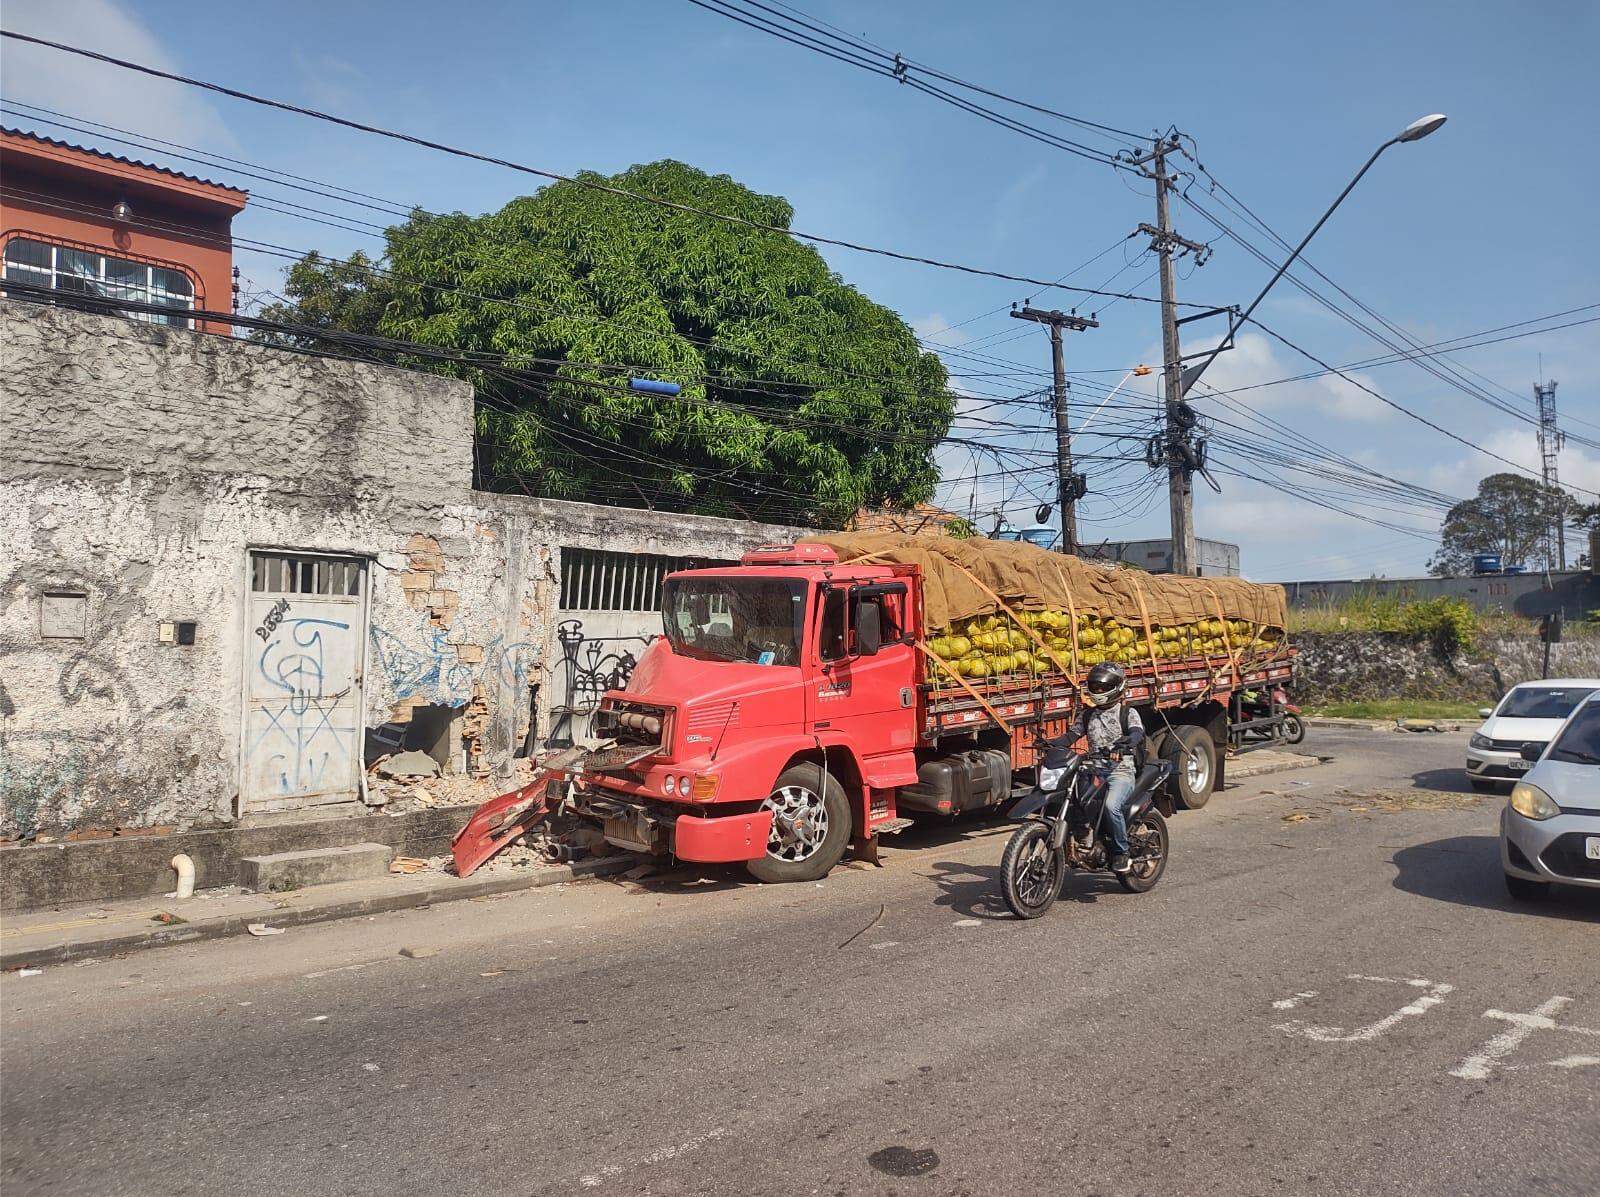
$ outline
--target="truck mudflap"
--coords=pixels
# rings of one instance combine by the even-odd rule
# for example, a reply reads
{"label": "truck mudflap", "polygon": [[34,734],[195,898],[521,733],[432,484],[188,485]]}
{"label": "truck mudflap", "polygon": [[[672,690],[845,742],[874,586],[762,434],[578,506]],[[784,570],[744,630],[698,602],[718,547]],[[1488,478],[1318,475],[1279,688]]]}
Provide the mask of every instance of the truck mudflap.
{"label": "truck mudflap", "polygon": [[467,877],[509,843],[548,814],[547,795],[550,783],[564,775],[554,770],[537,770],[528,784],[490,800],[478,809],[452,842],[452,854],[458,877]]}

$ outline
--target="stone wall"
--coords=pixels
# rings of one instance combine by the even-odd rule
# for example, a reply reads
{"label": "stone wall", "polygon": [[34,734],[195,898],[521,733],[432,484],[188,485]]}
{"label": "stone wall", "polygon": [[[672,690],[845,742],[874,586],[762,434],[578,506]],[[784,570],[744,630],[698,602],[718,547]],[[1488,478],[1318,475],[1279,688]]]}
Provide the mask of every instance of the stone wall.
{"label": "stone wall", "polygon": [[[449,763],[489,788],[508,776],[533,719],[533,684],[548,681],[561,658],[559,584],[562,547],[727,559],[758,543],[793,538],[796,529],[472,491],[472,394],[465,384],[428,375],[279,351],[221,337],[0,300],[1,373],[0,519],[0,837],[106,835],[112,829],[224,827],[306,805],[298,798],[275,802],[242,786],[247,727],[246,678],[263,658],[248,576],[252,551],[336,554],[364,563],[366,601],[354,643],[359,656],[362,732],[405,730],[422,708],[448,714]],[[193,623],[193,643],[163,643],[164,630]],[[334,796],[357,814],[365,811],[354,791]],[[60,595],[81,624],[62,629]]]}
{"label": "stone wall", "polygon": [[[1485,703],[1498,699],[1511,686],[1541,677],[1543,645],[1534,637],[1485,636],[1467,652],[1444,654],[1430,639],[1395,633],[1297,633],[1291,640],[1300,649],[1295,692],[1299,703],[1313,708],[1331,703],[1392,698],[1425,699]],[[1600,677],[1600,633],[1570,627],[1565,642],[1552,646],[1550,677]]]}

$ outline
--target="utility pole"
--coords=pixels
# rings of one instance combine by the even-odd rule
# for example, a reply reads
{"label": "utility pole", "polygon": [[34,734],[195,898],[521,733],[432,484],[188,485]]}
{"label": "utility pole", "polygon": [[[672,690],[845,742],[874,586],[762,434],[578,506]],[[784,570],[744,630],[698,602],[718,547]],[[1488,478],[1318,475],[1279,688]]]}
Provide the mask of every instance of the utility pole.
{"label": "utility pole", "polygon": [[[1538,410],[1538,443],[1542,459],[1543,482],[1547,489],[1559,493],[1557,454],[1564,445],[1564,436],[1557,427],[1555,396],[1557,382],[1553,380],[1548,383],[1534,383],[1534,393]],[[1565,570],[1564,517],[1558,513],[1554,518],[1555,553],[1550,553],[1550,533],[1546,531],[1546,567],[1554,559],[1558,569]]]}
{"label": "utility pole", "polygon": [[1180,149],[1177,138],[1170,134],[1154,139],[1151,151],[1128,159],[1155,184],[1157,225],[1141,224],[1138,231],[1151,237],[1151,247],[1160,257],[1165,429],[1158,446],[1153,445],[1151,460],[1158,467],[1163,460],[1168,471],[1172,572],[1183,576],[1196,573],[1196,548],[1193,514],[1193,475],[1203,464],[1203,452],[1189,438],[1197,419],[1186,401],[1175,292],[1174,256],[1192,252],[1201,265],[1210,251],[1208,247],[1178,236],[1172,227],[1168,195],[1176,184],[1165,168],[1167,155]]}
{"label": "utility pole", "polygon": [[1058,491],[1062,531],[1060,552],[1075,555],[1077,547],[1076,501],[1087,493],[1086,475],[1072,472],[1071,435],[1068,400],[1069,394],[1065,374],[1062,330],[1084,331],[1099,326],[1097,320],[1055,310],[1039,310],[1025,303],[1019,308],[1014,305],[1010,316],[1047,325],[1051,336],[1053,372],[1053,404],[1056,424]]}

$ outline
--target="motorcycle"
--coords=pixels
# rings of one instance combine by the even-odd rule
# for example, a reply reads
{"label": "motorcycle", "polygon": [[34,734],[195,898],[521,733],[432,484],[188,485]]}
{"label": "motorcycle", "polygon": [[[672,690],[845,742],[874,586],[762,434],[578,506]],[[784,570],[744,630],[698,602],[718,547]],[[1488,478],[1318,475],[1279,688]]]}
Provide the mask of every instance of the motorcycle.
{"label": "motorcycle", "polygon": [[[1058,742],[1046,742],[1036,787],[1013,804],[1007,817],[1023,821],[1005,848],[1001,865],[1004,900],[1012,913],[1023,920],[1042,916],[1057,900],[1069,870],[1109,870],[1111,852],[1101,825],[1107,782],[1102,773],[1112,764],[1110,750],[1077,752]],[[1153,760],[1140,769],[1125,810],[1131,865],[1130,872],[1115,875],[1125,891],[1145,893],[1160,881],[1167,860],[1169,840],[1166,822],[1155,799],[1173,767],[1168,760]],[[1128,749],[1125,742],[1112,748]]]}
{"label": "motorcycle", "polygon": [[[1290,700],[1282,686],[1275,685],[1265,694],[1258,690],[1245,691],[1240,698],[1240,722],[1266,720],[1281,716],[1281,738],[1285,743],[1293,745],[1301,743],[1305,738],[1306,730],[1301,708]],[[1264,732],[1258,732],[1261,738],[1272,739],[1270,727]]]}

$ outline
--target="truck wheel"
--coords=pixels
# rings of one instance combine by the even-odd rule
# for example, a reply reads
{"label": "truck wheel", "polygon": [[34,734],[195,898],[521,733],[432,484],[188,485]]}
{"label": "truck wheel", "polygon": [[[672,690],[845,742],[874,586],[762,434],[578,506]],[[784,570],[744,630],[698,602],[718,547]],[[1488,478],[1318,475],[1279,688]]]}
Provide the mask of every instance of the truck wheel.
{"label": "truck wheel", "polygon": [[747,863],[748,872],[763,882],[813,881],[823,877],[842,859],[851,834],[851,814],[848,799],[840,783],[816,764],[806,763],[792,766],[780,776],[762,808],[773,812],[773,823],[766,856]]}
{"label": "truck wheel", "polygon": [[1182,725],[1175,728],[1164,747],[1163,756],[1173,764],[1173,772],[1169,784],[1174,803],[1182,809],[1198,810],[1205,806],[1211,795],[1216,775],[1216,747],[1206,729],[1191,725]]}

